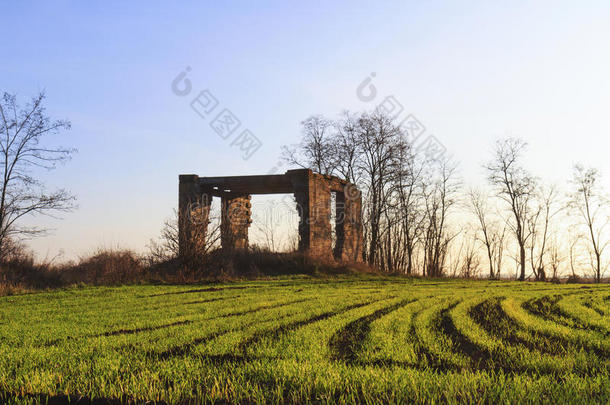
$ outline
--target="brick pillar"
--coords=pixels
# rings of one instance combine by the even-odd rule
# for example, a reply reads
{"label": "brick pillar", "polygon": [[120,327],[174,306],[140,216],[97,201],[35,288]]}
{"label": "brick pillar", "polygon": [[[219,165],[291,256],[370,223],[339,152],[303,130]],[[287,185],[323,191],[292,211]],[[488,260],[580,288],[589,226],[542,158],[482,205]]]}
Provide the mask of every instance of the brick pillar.
{"label": "brick pillar", "polygon": [[287,172],[292,184],[300,218],[299,227],[299,251],[313,257],[328,259],[332,259],[332,249],[330,215],[331,197],[329,184],[322,175],[314,174],[311,170],[303,169],[298,170],[291,170]]}
{"label": "brick pillar", "polygon": [[194,254],[198,251],[198,248],[205,246],[205,239],[209,222],[209,217],[212,195],[199,187],[197,175],[179,175],[179,199],[178,216],[179,238],[179,255],[183,257]]}
{"label": "brick pillar", "polygon": [[345,241],[345,228],[344,224],[345,216],[345,197],[344,193],[337,192],[336,195],[335,220],[335,231],[336,239],[334,252],[333,252],[335,259],[339,260],[343,260],[344,247]]}
{"label": "brick pillar", "polygon": [[362,222],[362,205],[361,194],[355,186],[351,184],[347,184],[343,192],[337,192],[336,219],[336,231],[337,239],[334,254],[336,259],[349,262],[362,262],[363,239]]}
{"label": "brick pillar", "polygon": [[327,259],[333,259],[332,246],[331,209],[331,192],[329,182],[321,175],[313,173],[310,179],[310,230],[311,234],[310,251],[311,256]]}
{"label": "brick pillar", "polygon": [[223,249],[234,250],[243,250],[248,248],[248,229],[251,223],[251,195],[237,195],[228,193],[221,198],[222,213],[221,220],[221,241]]}
{"label": "brick pillar", "polygon": [[[299,252],[305,253],[309,251],[311,239],[310,234],[310,224],[309,217],[310,213],[309,194],[309,178],[308,173],[293,173],[291,177],[297,208],[300,220],[298,226],[299,239],[298,248]],[[299,170],[295,170],[291,172],[303,172]]]}

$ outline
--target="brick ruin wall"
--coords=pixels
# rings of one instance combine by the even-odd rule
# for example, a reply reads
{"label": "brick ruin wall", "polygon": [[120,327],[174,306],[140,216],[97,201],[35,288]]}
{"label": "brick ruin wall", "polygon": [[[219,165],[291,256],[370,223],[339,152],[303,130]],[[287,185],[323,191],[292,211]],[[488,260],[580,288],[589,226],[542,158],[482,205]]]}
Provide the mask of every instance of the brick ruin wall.
{"label": "brick ruin wall", "polygon": [[229,195],[225,197],[221,197],[221,243],[224,248],[233,249],[247,249],[248,245],[248,228],[252,222],[251,217],[251,196],[247,195]]}
{"label": "brick ruin wall", "polygon": [[[288,171],[284,176],[247,176],[231,178],[239,183],[244,190],[248,190],[250,184],[257,194],[290,192],[294,194],[300,219],[298,228],[299,236],[299,250],[310,257],[347,262],[357,262],[362,261],[363,238],[362,233],[362,205],[360,193],[354,185],[335,177],[325,176],[304,169]],[[189,239],[192,235],[205,236],[205,229],[193,229],[202,226],[207,227],[211,198],[218,195],[221,199],[221,243],[223,249],[248,249],[248,229],[251,223],[251,194],[240,192],[225,191],[224,178],[218,178],[218,185],[212,189],[210,180],[215,178],[200,178],[195,175],[180,175],[179,216],[181,254],[189,244]],[[336,238],[334,250],[332,245],[331,200],[332,193],[336,193],[335,216],[335,232]],[[270,186],[267,192],[265,183],[267,178],[276,182],[278,178],[283,185],[278,188]],[[194,221],[195,213],[204,213],[205,221]],[[256,181],[248,177],[256,177]]]}

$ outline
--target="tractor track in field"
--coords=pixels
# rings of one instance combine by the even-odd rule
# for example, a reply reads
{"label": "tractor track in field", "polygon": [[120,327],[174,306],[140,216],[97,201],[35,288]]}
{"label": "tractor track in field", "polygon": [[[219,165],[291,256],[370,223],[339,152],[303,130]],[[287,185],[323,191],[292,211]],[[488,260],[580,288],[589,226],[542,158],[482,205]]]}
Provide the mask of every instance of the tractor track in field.
{"label": "tractor track in field", "polygon": [[306,326],[313,323],[328,319],[335,316],[340,315],[354,309],[363,307],[382,300],[382,299],[352,304],[334,311],[329,311],[316,315],[310,317],[306,319],[292,322],[269,330],[262,331],[243,341],[238,346],[238,350],[244,354],[247,348],[256,344],[266,338],[276,340],[283,335],[287,333]]}
{"label": "tractor track in field", "polygon": [[361,317],[349,323],[333,335],[330,339],[328,344],[331,352],[331,359],[354,363],[356,361],[366,339],[370,332],[370,327],[371,323],[380,318],[391,313],[408,304],[417,301],[417,299],[404,299],[392,305],[377,310],[371,314]]}
{"label": "tractor track in field", "polygon": [[594,305],[592,302],[588,301],[584,301],[583,304],[586,307],[594,311],[600,315],[601,316],[606,316],[606,313],[600,308]]}
{"label": "tractor track in field", "polygon": [[[291,305],[308,301],[312,299],[300,299],[292,301],[270,304],[247,310],[239,311],[215,317],[199,319],[189,319],[156,326],[150,326],[128,329],[127,328],[104,332],[98,334],[79,337],[68,337],[61,339],[55,339],[42,345],[45,347],[51,347],[68,340],[72,340],[103,337],[109,337],[134,334],[160,330],[172,327],[189,325],[190,324],[230,317],[240,316],[254,313],[268,309],[273,309]],[[220,298],[216,299],[206,300],[206,302],[224,300]]]}
{"label": "tractor track in field", "polygon": [[121,329],[99,333],[100,334],[89,335],[77,337],[69,336],[59,339],[54,339],[43,344],[42,347],[54,347],[61,343],[73,340],[78,340],[103,337],[109,337],[134,334],[164,329],[172,327],[188,325],[195,322],[192,320],[183,320],[161,325],[153,326],[149,326],[130,329]]}
{"label": "tractor track in field", "polygon": [[206,292],[216,292],[228,290],[243,290],[266,289],[275,289],[283,287],[291,287],[293,284],[273,284],[269,285],[261,285],[239,286],[212,287],[199,288],[195,289],[176,291],[154,294],[143,296],[140,298],[147,298],[174,295],[190,294]]}
{"label": "tractor track in field", "polygon": [[546,296],[529,300],[523,303],[523,308],[533,315],[541,317],[541,318],[564,326],[570,328],[588,331],[590,330],[598,332],[606,337],[610,336],[610,332],[604,328],[599,326],[589,324],[585,321],[566,313],[559,308],[558,303],[563,297],[562,295],[555,295],[551,296]]}
{"label": "tractor track in field", "polygon": [[[486,332],[510,345],[521,346],[528,350],[555,357],[568,356],[582,350],[598,359],[600,363],[594,363],[583,369],[571,371],[580,375],[593,376],[607,368],[609,363],[604,364],[604,360],[609,358],[607,352],[602,349],[568,339],[542,332],[536,332],[520,326],[503,310],[500,303],[506,297],[495,297],[472,308],[469,314]],[[510,371],[515,373],[532,374],[532,371],[525,368],[520,364],[508,364],[502,361],[497,365],[498,359],[494,359],[494,364],[489,367],[498,370]],[[492,308],[485,317],[481,307],[485,304],[491,304]],[[559,371],[538,371],[539,374],[558,375]],[[524,339],[515,334],[516,329],[532,338]]]}
{"label": "tractor track in field", "polygon": [[142,298],[158,297],[162,296],[175,295],[190,294],[206,292],[215,292],[229,290],[239,290],[248,289],[263,288],[260,286],[232,286],[228,287],[210,287],[180,291],[175,291],[163,293],[149,295]]}
{"label": "tractor track in field", "polygon": [[[220,319],[227,317],[240,316],[258,312],[262,310],[277,308],[307,301],[308,300],[303,299],[293,301],[277,303],[258,307],[253,309],[230,313],[225,315],[210,318],[178,321],[162,325],[142,327],[130,329],[120,329],[82,337],[83,338],[111,337],[114,336],[134,334],[164,329],[176,326],[182,326],[198,322]],[[67,339],[57,339],[44,345],[46,346],[53,346]],[[224,299],[218,299],[204,300],[208,302],[223,300]]]}
{"label": "tractor track in field", "polygon": [[208,342],[221,336],[225,335],[234,331],[233,328],[229,330],[216,332],[206,336],[195,339],[185,344],[173,347],[161,352],[156,352],[152,351],[146,353],[147,357],[155,358],[161,360],[168,360],[175,357],[180,357],[185,356],[191,353],[193,349],[197,346]]}
{"label": "tractor track in field", "polygon": [[[457,328],[450,309],[446,309],[442,315],[442,326],[446,334],[450,335],[455,344],[454,348],[464,355],[471,359],[473,370],[500,372],[500,371],[530,375],[547,374],[553,375],[555,373],[543,373],[526,368],[519,364],[515,364],[500,354],[485,347],[480,346],[462,333]],[[503,297],[496,297],[494,298],[485,300],[473,306],[468,309],[468,316],[482,326],[473,316],[476,307],[485,307],[503,299]],[[497,339],[499,337],[490,333],[488,329],[483,328],[485,332]],[[489,313],[492,317],[497,317],[497,313],[493,311]]]}
{"label": "tractor track in field", "polygon": [[[554,356],[568,355],[572,352],[577,352],[583,349],[601,359],[608,358],[610,354],[603,349],[579,342],[542,332],[538,333],[522,327],[503,311],[500,303],[500,299],[497,298],[492,300],[488,300],[474,307],[470,312],[471,317],[489,334],[510,344],[516,345],[520,345],[530,350]],[[524,339],[518,336],[513,332],[517,330],[528,335],[532,339]]]}
{"label": "tractor track in field", "polygon": [[523,303],[522,307],[531,314],[548,321],[559,323],[565,326],[571,326],[560,317],[564,316],[556,304],[563,298],[563,295],[555,294],[557,295],[548,295],[541,297],[528,300]]}
{"label": "tractor track in field", "polygon": [[[420,315],[427,308],[423,308],[413,314],[413,321],[410,330],[410,335],[414,336],[415,346],[415,351],[417,358],[418,368],[423,369],[434,370],[439,372],[460,371],[461,368],[444,360],[430,350],[422,340],[421,336],[418,336],[416,325],[416,320]],[[437,333],[442,333],[441,328],[441,316],[440,314],[435,317],[427,324],[427,328],[431,329]],[[457,302],[443,302],[436,305],[447,305],[440,311],[449,310],[459,303]]]}
{"label": "tractor track in field", "polygon": [[194,322],[191,320],[184,320],[162,325],[154,326],[143,327],[131,329],[123,329],[112,331],[105,332],[97,335],[93,335],[89,337],[108,337],[113,336],[133,334],[150,331],[158,330],[172,327],[176,326],[180,326],[187,325]]}
{"label": "tractor track in field", "polygon": [[[363,367],[388,368],[396,367],[403,368],[416,369],[422,371],[429,371],[431,367],[422,365],[420,361],[402,361],[386,357],[372,360],[367,360],[355,358],[348,363],[351,365]],[[411,313],[410,312],[408,329],[407,333],[403,336],[405,343],[417,344],[418,340],[414,332],[413,321],[424,308],[416,310]],[[401,309],[411,304],[419,303],[420,305],[427,300],[434,297],[432,296],[424,296],[412,300],[397,310]]]}
{"label": "tractor track in field", "polygon": [[[161,352],[151,351],[146,352],[147,357],[148,357],[160,360],[168,360],[172,358],[185,356],[191,354],[195,347],[208,342],[225,335],[242,330],[242,329],[259,323],[261,321],[254,321],[242,325],[238,328],[232,328],[212,333],[205,336],[194,339],[184,344],[174,346]],[[278,318],[279,319],[293,315],[292,313]],[[204,358],[212,357],[212,355],[205,355]]]}
{"label": "tractor track in field", "polygon": [[214,320],[226,318],[246,315],[262,311],[262,310],[279,308],[296,304],[315,300],[315,298],[308,298],[306,299],[300,299],[291,301],[267,304],[254,308],[246,310],[242,310],[228,313],[228,314],[219,315],[215,317],[203,319],[205,320]]}
{"label": "tractor track in field", "polygon": [[241,297],[241,295],[234,295],[236,296],[212,298],[200,300],[190,301],[182,303],[179,304],[181,305],[193,305],[202,304],[221,301],[225,301]]}
{"label": "tractor track in field", "polygon": [[460,303],[457,302],[442,310],[440,316],[439,330],[444,334],[450,337],[451,340],[454,344],[454,348],[466,356],[471,359],[473,368],[478,369],[484,369],[491,359],[491,355],[485,350],[469,340],[468,338],[458,331],[451,316],[450,311]]}
{"label": "tractor track in field", "polygon": [[[370,304],[371,302],[354,304],[336,311],[329,311],[303,320],[291,322],[274,328],[254,333],[253,336],[240,342],[237,346],[235,353],[219,355],[203,355],[202,358],[209,360],[220,361],[224,360],[241,361],[255,358],[246,355],[247,347],[256,343],[265,338],[276,338],[282,334],[299,328],[311,323],[323,320],[355,308]],[[196,346],[203,344],[227,334],[240,331],[245,328],[261,323],[260,319],[240,326],[239,327],[213,333],[206,336],[195,339],[185,344],[181,345],[175,346],[162,352],[147,352],[148,356],[163,360],[167,360],[174,357],[180,357],[190,354]],[[278,316],[275,320],[279,320],[296,315],[298,312]],[[292,304],[300,302],[301,300],[290,302]]]}
{"label": "tractor track in field", "polygon": [[[165,360],[174,357],[184,356],[190,353],[195,347],[227,334],[241,330],[246,327],[254,325],[262,321],[258,320],[240,326],[239,328],[231,328],[227,330],[212,333],[212,334],[199,338],[193,340],[185,344],[173,347],[160,353],[150,352],[148,354]],[[220,319],[233,316],[246,315],[268,309],[274,309],[291,305],[297,303],[314,300],[313,299],[307,300],[304,299],[287,302],[285,302],[259,307],[251,310],[235,312],[230,314],[224,315],[214,318],[204,319],[207,320]],[[289,313],[277,317],[276,320],[283,319],[294,315],[297,313]]]}
{"label": "tractor track in field", "polygon": [[514,331],[518,330],[531,335],[526,329],[524,329],[505,313],[500,303],[506,297],[495,297],[474,306],[469,312],[470,317],[485,330],[490,335],[511,345],[520,345],[530,350],[552,355],[559,355],[567,353],[563,343],[552,338],[546,339],[547,335],[537,335],[533,342],[529,340],[525,340],[515,335]]}
{"label": "tractor track in field", "polygon": [[147,287],[129,286],[114,290],[76,290],[59,294],[54,301],[45,295],[23,295],[2,302],[21,304],[35,299],[35,307],[1,305],[0,313],[0,402],[53,404],[188,403],[451,403],[471,402],[490,403],[548,402],[559,403],[607,403],[610,396],[609,288],[590,286],[567,286],[536,283],[445,281],[392,283],[383,281],[288,281],[279,283],[247,282]]}
{"label": "tractor track in field", "polygon": [[[600,329],[589,326],[576,327],[561,319],[564,315],[556,304],[562,296],[560,295],[542,297],[538,299],[533,299],[523,302],[521,307],[530,314],[543,320],[561,325],[571,329],[590,330],[600,334]],[[610,358],[610,350],[592,345],[585,341],[579,341],[552,335],[542,332],[536,334],[538,339],[543,338],[549,342],[549,347],[561,347],[566,352],[577,351],[583,349],[594,354],[600,358]],[[601,333],[607,337],[609,332],[603,330]],[[564,354],[558,352],[550,354]]]}

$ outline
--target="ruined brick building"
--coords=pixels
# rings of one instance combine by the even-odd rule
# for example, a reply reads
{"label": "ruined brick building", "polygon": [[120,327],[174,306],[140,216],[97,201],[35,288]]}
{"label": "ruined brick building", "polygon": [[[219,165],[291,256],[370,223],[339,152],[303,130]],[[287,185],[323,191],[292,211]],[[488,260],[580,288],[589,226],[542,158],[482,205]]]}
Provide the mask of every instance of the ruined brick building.
{"label": "ruined brick building", "polygon": [[[350,262],[361,261],[363,244],[361,195],[355,185],[336,177],[320,175],[307,169],[288,170],[285,174],[277,175],[214,177],[200,177],[196,175],[179,175],[179,228],[181,254],[196,227],[205,227],[199,230],[198,235],[204,235],[209,221],[209,214],[213,196],[221,198],[221,242],[223,250],[248,249],[248,229],[251,223],[251,194],[294,194],[300,219],[299,226],[299,251],[312,257]],[[331,234],[331,193],[336,193],[335,215],[336,239],[334,251],[332,247]],[[203,220],[195,221],[191,220],[195,211]]]}

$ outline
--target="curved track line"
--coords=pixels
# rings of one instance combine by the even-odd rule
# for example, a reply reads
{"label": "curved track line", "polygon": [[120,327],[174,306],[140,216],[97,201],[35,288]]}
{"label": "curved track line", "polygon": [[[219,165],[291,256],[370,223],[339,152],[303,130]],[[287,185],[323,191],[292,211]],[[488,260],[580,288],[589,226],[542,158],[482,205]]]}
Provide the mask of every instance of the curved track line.
{"label": "curved track line", "polygon": [[357,359],[358,355],[362,350],[363,345],[370,332],[370,324],[374,321],[412,302],[416,302],[416,299],[404,299],[399,302],[384,308],[377,310],[371,314],[357,319],[349,323],[333,335],[329,341],[329,347],[331,351],[331,358],[334,360],[339,360],[347,362],[353,362]]}

